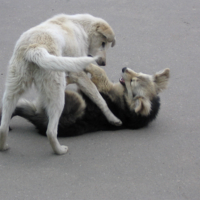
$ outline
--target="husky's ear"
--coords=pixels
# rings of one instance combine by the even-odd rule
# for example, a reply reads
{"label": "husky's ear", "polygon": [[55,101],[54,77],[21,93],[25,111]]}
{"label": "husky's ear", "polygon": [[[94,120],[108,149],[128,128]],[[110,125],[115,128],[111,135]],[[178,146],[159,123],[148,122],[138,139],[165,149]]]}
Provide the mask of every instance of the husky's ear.
{"label": "husky's ear", "polygon": [[166,69],[162,71],[155,74],[154,76],[154,80],[156,87],[156,92],[158,93],[160,92],[167,87],[168,82],[170,75],[170,69],[166,68]]}
{"label": "husky's ear", "polygon": [[146,116],[150,113],[151,109],[151,104],[150,100],[142,97],[138,97],[135,102],[135,111],[138,115],[139,114]]}
{"label": "husky's ear", "polygon": [[99,23],[97,23],[96,26],[96,31],[101,34],[105,37],[107,41],[113,43],[111,44],[112,48],[114,46],[116,42],[115,37],[115,35],[112,29],[108,24],[101,22]]}

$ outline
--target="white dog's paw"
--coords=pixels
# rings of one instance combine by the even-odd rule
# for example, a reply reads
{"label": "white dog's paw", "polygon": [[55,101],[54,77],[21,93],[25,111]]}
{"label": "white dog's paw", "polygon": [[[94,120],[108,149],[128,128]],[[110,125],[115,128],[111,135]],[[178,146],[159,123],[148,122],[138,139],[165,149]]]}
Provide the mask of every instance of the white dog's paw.
{"label": "white dog's paw", "polygon": [[10,149],[8,145],[7,144],[3,145],[1,143],[0,147],[0,151],[6,151]]}
{"label": "white dog's paw", "polygon": [[106,106],[105,109],[103,113],[104,113],[106,117],[110,124],[117,126],[121,126],[122,125],[122,121],[119,119],[112,113],[111,112]]}
{"label": "white dog's paw", "polygon": [[66,153],[67,153],[68,149],[68,147],[63,145],[61,147],[60,145],[59,151],[58,149],[55,153],[58,155],[62,155]]}
{"label": "white dog's paw", "polygon": [[122,121],[115,117],[111,120],[109,120],[109,123],[116,126],[121,126],[122,125]]}
{"label": "white dog's paw", "polygon": [[3,133],[5,132],[1,131],[0,136],[0,151],[5,151],[9,149],[8,145],[6,143],[6,136],[8,135],[4,134]]}

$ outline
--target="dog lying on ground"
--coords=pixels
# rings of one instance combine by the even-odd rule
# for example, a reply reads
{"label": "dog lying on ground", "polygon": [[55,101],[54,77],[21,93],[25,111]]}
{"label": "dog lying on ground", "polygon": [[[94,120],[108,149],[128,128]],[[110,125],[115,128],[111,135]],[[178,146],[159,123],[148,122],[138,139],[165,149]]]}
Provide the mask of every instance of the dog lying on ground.
{"label": "dog lying on ground", "polygon": [[67,146],[61,146],[57,139],[57,132],[59,119],[64,107],[64,103],[68,102],[64,93],[66,84],[66,73],[73,72],[79,77],[79,83],[82,91],[99,107],[106,117],[109,122],[115,125],[121,125],[121,121],[112,114],[105,101],[101,96],[94,85],[82,70],[91,63],[95,61],[100,65],[106,65],[106,49],[110,46],[115,46],[115,36],[113,31],[107,22],[100,18],[97,18],[87,14],[69,15],[62,14],[54,17],[23,33],[17,42],[9,64],[8,72],[3,100],[2,117],[0,129],[0,151],[9,149],[6,143],[11,116],[21,95],[34,84],[38,92],[38,97],[34,105],[39,113],[45,107],[48,118],[46,134],[53,149],[56,154],[63,154],[67,152]]}
{"label": "dog lying on ground", "polygon": [[[111,111],[122,121],[122,126],[114,126],[108,122],[100,109],[81,90],[78,92],[65,90],[65,105],[61,115],[58,127],[58,136],[63,137],[80,135],[81,134],[103,130],[135,129],[141,128],[148,125],[151,121],[155,119],[158,113],[160,106],[160,99],[158,95],[161,91],[165,89],[168,83],[169,77],[169,69],[166,69],[153,75],[149,75],[141,73],[137,73],[128,68],[122,68],[122,77],[119,82],[113,83],[109,80],[104,70],[96,65],[92,64],[84,70],[91,75],[91,80],[96,86],[102,95]],[[22,99],[16,108],[12,116],[20,116],[28,120],[33,123],[41,134],[46,135],[46,132],[48,124],[48,116],[45,106],[39,113],[32,102]],[[75,82],[80,90],[78,80],[80,76],[76,73],[71,73],[67,80],[68,84]]]}

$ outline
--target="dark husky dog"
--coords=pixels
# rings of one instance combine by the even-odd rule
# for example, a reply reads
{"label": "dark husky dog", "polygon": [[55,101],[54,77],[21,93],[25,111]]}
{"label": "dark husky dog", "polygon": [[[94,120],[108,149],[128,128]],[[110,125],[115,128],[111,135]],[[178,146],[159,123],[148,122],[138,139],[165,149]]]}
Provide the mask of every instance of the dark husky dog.
{"label": "dark husky dog", "polygon": [[[61,115],[58,128],[58,136],[63,137],[80,135],[80,134],[104,130],[135,129],[141,128],[148,125],[151,121],[155,119],[158,113],[160,106],[160,99],[158,95],[162,90],[166,88],[169,78],[169,69],[166,69],[153,75],[149,75],[141,73],[137,73],[128,68],[122,68],[122,77],[118,83],[111,83],[104,70],[97,66],[91,64],[85,71],[91,75],[91,79],[105,100],[109,108],[123,123],[121,126],[115,126],[109,123],[102,112],[88,97],[92,95],[84,94],[81,90],[81,84],[79,84],[80,78],[77,73],[71,73],[67,79],[68,83],[76,83],[80,91],[65,91],[65,106]],[[45,135],[48,123],[48,117],[44,108],[41,110],[37,110],[33,103],[26,100],[22,99],[18,104],[12,116],[20,116],[33,123],[41,134]]]}

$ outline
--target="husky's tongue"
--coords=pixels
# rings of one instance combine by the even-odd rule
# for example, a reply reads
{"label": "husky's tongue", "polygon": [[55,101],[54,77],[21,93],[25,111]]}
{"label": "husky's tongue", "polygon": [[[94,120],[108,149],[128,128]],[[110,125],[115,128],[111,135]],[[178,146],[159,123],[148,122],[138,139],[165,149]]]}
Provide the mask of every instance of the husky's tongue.
{"label": "husky's tongue", "polygon": [[125,82],[123,78],[121,77],[119,80],[119,82],[123,85],[125,85]]}

